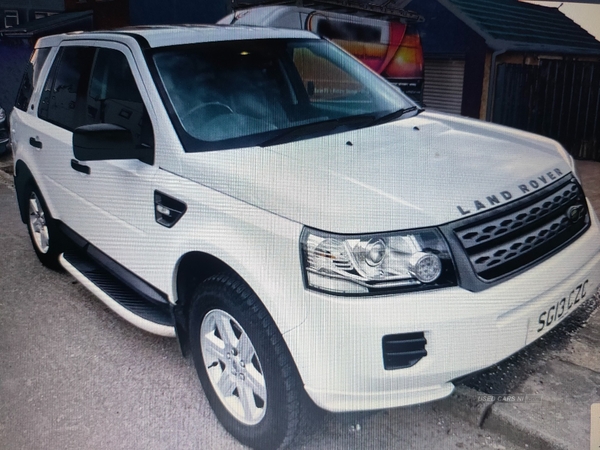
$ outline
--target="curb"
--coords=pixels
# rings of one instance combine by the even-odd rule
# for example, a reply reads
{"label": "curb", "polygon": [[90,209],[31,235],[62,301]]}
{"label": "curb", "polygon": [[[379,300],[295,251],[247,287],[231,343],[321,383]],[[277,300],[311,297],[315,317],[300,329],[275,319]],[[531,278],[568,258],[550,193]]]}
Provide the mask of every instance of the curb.
{"label": "curb", "polygon": [[459,385],[454,390],[450,396],[437,402],[437,406],[453,415],[458,417],[475,426],[481,428],[493,405],[494,402],[482,401],[487,395],[474,389],[465,386]]}
{"label": "curb", "polygon": [[504,403],[496,403],[491,406],[490,411],[483,424],[482,428],[502,435],[514,443],[521,445],[526,442],[528,449],[535,450],[572,450],[562,443],[557,441],[552,437],[539,430],[529,428],[523,425],[515,416],[510,414],[509,408],[510,404]]}
{"label": "curb", "polygon": [[482,429],[504,436],[514,444],[524,446],[531,450],[572,450],[562,443],[557,441],[552,437],[538,430],[526,427],[509,411],[510,403],[500,403],[485,400],[490,395],[459,384],[449,397],[438,402],[437,406],[446,412]]}

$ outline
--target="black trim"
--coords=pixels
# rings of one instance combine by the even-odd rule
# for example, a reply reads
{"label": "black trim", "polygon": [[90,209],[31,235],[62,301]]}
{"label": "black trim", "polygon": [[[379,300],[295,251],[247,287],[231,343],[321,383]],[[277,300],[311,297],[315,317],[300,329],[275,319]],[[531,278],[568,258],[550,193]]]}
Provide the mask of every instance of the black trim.
{"label": "black trim", "polygon": [[175,326],[175,321],[171,309],[171,305],[163,303],[159,304],[149,301],[137,292],[130,288],[118,278],[114,276],[108,271],[99,266],[94,260],[84,253],[80,252],[67,252],[63,254],[64,259],[74,267],[92,283],[115,301],[132,313],[144,319],[160,325],[169,326]]}
{"label": "black trim", "polygon": [[29,182],[33,182],[33,177],[28,167],[22,160],[17,160],[15,168],[15,172],[13,176],[13,180],[20,214],[22,222],[26,225],[28,216],[28,199],[23,197],[23,193],[26,186]]}
{"label": "black trim", "polygon": [[[128,32],[121,30],[114,30],[115,33],[118,34],[124,35],[132,38],[136,41],[142,51],[152,48],[146,38],[138,34],[132,32]],[[114,42],[109,39],[108,38],[109,41]]]}
{"label": "black trim", "polygon": [[59,227],[62,233],[73,243],[80,249],[84,249],[84,247],[89,244],[85,239],[75,232],[69,227],[62,222],[60,222]]}
{"label": "black trim", "polygon": [[43,145],[41,141],[33,137],[30,137],[29,142],[30,145],[36,148],[41,149],[42,149]]}
{"label": "black trim", "polygon": [[184,302],[180,301],[178,303],[172,306],[171,310],[175,323],[175,330],[182,354],[185,358],[189,354],[190,350],[189,345],[189,320],[187,311]]}
{"label": "black trim", "polygon": [[141,278],[118,263],[95,247],[90,244],[87,248],[87,254],[96,261],[100,265],[116,277],[122,281],[129,287],[147,299],[155,303],[161,304],[169,304],[167,295],[154,287]]}
{"label": "black trim", "polygon": [[78,161],[74,159],[71,159],[70,165],[73,170],[89,175],[91,171],[90,167],[82,164]]}
{"label": "black trim", "polygon": [[417,363],[428,354],[425,348],[427,341],[423,332],[414,332],[412,333],[407,333],[391,335],[387,335],[382,338],[382,349],[384,366],[385,370],[392,370],[408,368],[413,366]]}
{"label": "black trim", "polygon": [[[173,227],[181,218],[187,210],[187,205],[183,202],[173,197],[156,190],[154,192],[154,205],[155,219],[157,223],[168,228]],[[162,208],[162,212],[158,210]]]}
{"label": "black trim", "polygon": [[60,227],[64,234],[79,247],[84,255],[90,258],[108,272],[127,286],[145,299],[155,304],[164,305],[170,305],[167,294],[154,287],[146,281],[123,266],[91,244],[77,233],[62,222]]}

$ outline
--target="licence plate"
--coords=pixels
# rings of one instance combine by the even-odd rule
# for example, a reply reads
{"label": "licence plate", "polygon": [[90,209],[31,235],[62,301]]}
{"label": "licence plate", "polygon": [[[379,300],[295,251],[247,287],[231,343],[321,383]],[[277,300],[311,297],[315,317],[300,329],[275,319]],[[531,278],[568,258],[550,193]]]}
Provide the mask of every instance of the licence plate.
{"label": "licence plate", "polygon": [[586,280],[579,284],[566,295],[555,303],[547,306],[544,310],[540,311],[535,321],[535,336],[531,336],[534,338],[544,333],[555,326],[572,312],[586,298],[587,294],[586,288],[588,287],[589,280]]}

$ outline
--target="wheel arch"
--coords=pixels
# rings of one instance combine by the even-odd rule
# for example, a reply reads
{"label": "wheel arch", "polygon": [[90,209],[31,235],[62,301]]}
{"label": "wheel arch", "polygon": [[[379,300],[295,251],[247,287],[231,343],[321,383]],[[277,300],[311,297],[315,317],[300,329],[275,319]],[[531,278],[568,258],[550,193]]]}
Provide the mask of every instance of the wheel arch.
{"label": "wheel arch", "polygon": [[205,280],[214,275],[225,272],[233,274],[243,280],[243,278],[231,267],[220,259],[210,254],[199,251],[193,251],[183,255],[179,260],[174,278],[177,300],[173,308],[176,325],[176,331],[179,343],[183,354],[187,355],[189,351],[189,326],[188,319],[192,296],[196,287]]}
{"label": "wheel arch", "polygon": [[[237,278],[242,282],[254,293],[282,336],[290,327],[294,327],[305,319],[305,309],[301,302],[280,302],[284,305],[274,305],[265,300],[261,294],[270,295],[260,289],[260,280],[250,280],[240,271],[213,254],[198,250],[193,250],[182,255],[179,259],[173,274],[175,300],[172,310],[175,321],[176,334],[183,354],[187,355],[189,351],[189,317],[194,293],[198,286],[209,278],[223,273]],[[291,315],[296,320],[292,323],[280,320],[290,316],[290,311],[295,311]],[[254,286],[257,281],[259,286]]]}
{"label": "wheel arch", "polygon": [[18,160],[15,166],[14,178],[15,188],[19,210],[22,222],[27,223],[27,201],[23,196],[24,190],[28,183],[36,183],[30,170],[24,161]]}

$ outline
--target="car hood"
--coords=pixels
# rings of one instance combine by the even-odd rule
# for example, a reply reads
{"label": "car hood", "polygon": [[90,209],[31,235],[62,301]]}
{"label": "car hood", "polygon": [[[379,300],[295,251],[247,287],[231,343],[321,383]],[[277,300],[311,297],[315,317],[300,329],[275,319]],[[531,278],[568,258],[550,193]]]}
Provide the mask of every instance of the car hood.
{"label": "car hood", "polygon": [[259,147],[186,154],[181,171],[183,176],[252,205],[314,228],[339,233],[360,233],[417,228],[447,223],[516,200],[557,180],[571,171],[568,154],[555,142],[542,137],[500,126],[455,116],[426,112],[420,115],[386,124],[264,148]]}

